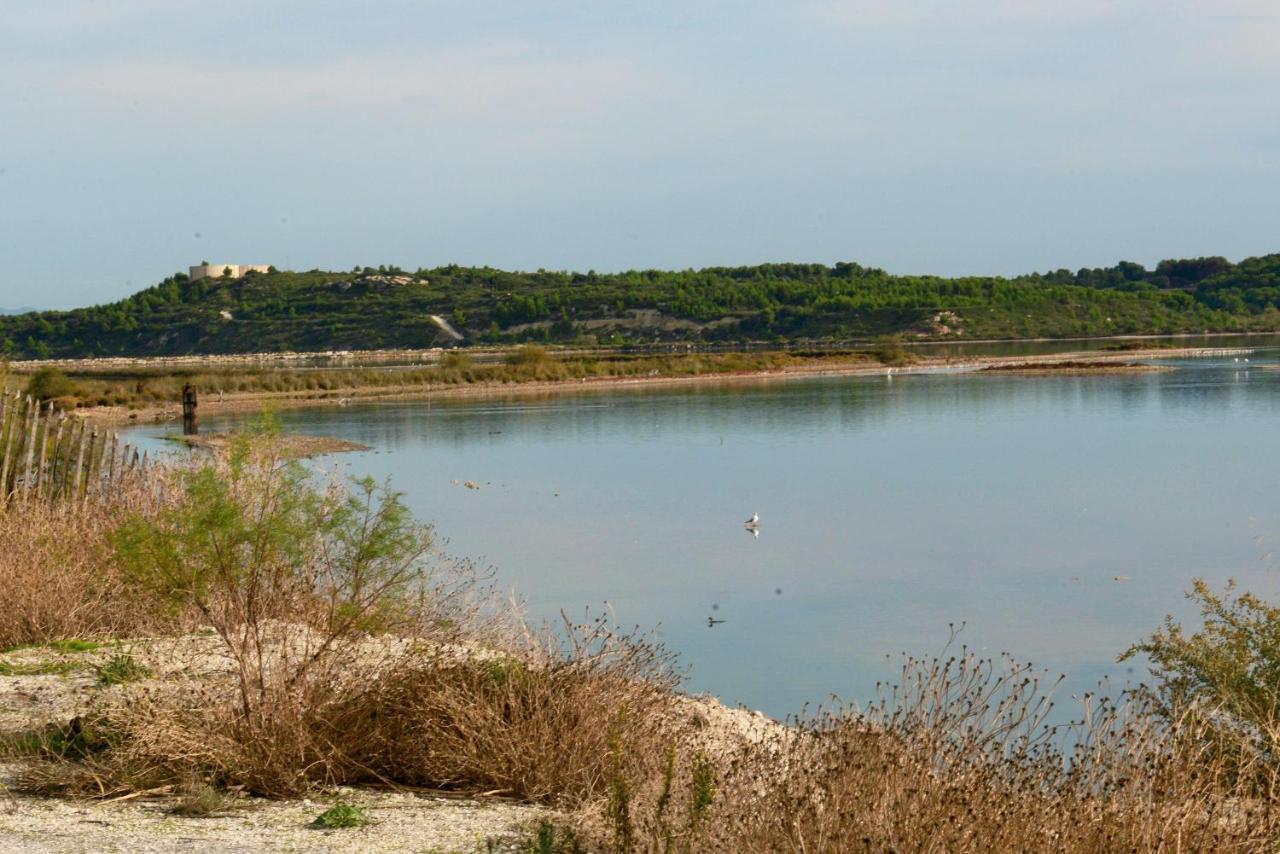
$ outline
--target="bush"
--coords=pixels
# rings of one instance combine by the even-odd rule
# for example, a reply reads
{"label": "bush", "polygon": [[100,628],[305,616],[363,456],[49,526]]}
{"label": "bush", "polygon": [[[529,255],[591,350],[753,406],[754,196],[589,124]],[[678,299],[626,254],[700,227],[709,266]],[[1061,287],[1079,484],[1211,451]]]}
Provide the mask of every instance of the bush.
{"label": "bush", "polygon": [[51,367],[42,367],[32,374],[27,386],[27,393],[32,397],[42,402],[52,400],[56,398],[74,398],[79,392],[77,385],[61,370]]}
{"label": "bush", "polygon": [[367,826],[372,820],[367,810],[359,805],[344,801],[340,801],[320,814],[313,820],[311,827],[318,829],[347,829]]}
{"label": "bush", "polygon": [[602,620],[585,625],[567,626],[563,637],[549,635],[522,655],[422,661],[387,674],[372,701],[384,721],[376,755],[360,759],[385,777],[417,785],[497,790],[527,799],[577,806],[605,796],[618,773],[615,745],[625,745],[622,773],[645,776],[661,754],[660,732],[671,710],[676,681],[668,654],[642,637],[615,634]]}
{"label": "bush", "polygon": [[1171,617],[1147,640],[1131,648],[1121,657],[1122,661],[1141,653],[1149,657],[1154,684],[1146,689],[1164,719],[1180,726],[1203,728],[1217,760],[1231,763],[1242,778],[1254,777],[1260,787],[1271,786],[1280,775],[1280,608],[1229,584],[1224,595],[1215,594],[1203,580],[1197,579],[1188,597],[1199,603],[1203,626],[1192,634]]}
{"label": "bush", "polygon": [[545,348],[535,345],[524,345],[513,350],[507,354],[505,361],[508,366],[517,367],[532,367],[540,365],[550,360],[550,355]]}
{"label": "bush", "polygon": [[144,679],[153,675],[150,669],[141,664],[129,653],[117,653],[99,665],[95,669],[99,686],[106,687]]}
{"label": "bush", "polygon": [[444,353],[440,360],[440,366],[443,370],[464,372],[470,370],[474,365],[474,361],[469,354],[458,350],[449,350]]}
{"label": "bush", "polygon": [[878,361],[887,366],[903,366],[911,363],[913,358],[903,345],[901,339],[896,336],[882,336],[875,340],[871,353]]}
{"label": "bush", "polygon": [[195,611],[217,634],[233,668],[235,686],[228,692],[197,683],[160,698],[136,698],[130,707],[106,710],[104,725],[130,747],[116,751],[117,770],[126,776],[139,766],[167,780],[197,777],[267,795],[293,795],[318,782],[364,779],[368,774],[352,757],[363,752],[378,714],[370,704],[373,681],[416,649],[387,636],[438,645],[448,642],[462,625],[470,625],[467,600],[473,579],[464,573],[429,574],[422,560],[431,544],[429,529],[413,521],[397,495],[360,480],[352,491],[313,483],[301,465],[280,459],[268,440],[239,439],[228,458],[185,472],[180,496],[155,517],[133,517],[113,535],[116,556],[126,581],[176,611]]}

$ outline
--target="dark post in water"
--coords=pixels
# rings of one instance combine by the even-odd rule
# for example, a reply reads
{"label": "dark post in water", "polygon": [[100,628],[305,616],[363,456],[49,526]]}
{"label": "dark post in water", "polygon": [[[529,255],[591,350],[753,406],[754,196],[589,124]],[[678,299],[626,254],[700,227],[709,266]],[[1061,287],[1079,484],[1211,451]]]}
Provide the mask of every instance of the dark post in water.
{"label": "dark post in water", "polygon": [[182,392],[183,414],[183,435],[197,435],[199,431],[198,415],[197,411],[198,399],[196,389],[190,384],[185,384]]}

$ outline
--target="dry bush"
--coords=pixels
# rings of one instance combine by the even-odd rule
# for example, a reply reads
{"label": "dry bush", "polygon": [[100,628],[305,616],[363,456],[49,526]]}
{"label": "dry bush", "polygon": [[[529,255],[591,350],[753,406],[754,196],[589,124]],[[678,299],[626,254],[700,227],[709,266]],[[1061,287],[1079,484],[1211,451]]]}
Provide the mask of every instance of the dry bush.
{"label": "dry bush", "polygon": [[91,796],[177,785],[195,778],[215,787],[280,797],[300,795],[317,786],[388,783],[504,793],[573,807],[603,795],[620,770],[614,745],[629,745],[624,772],[639,778],[649,773],[675,680],[664,652],[640,638],[616,635],[599,622],[570,628],[566,644],[551,640],[502,651],[478,646],[449,629],[415,641],[375,636],[340,645],[298,679],[283,669],[270,671],[246,708],[237,676],[227,672],[220,681],[205,672],[195,679],[131,687],[102,705],[80,728],[95,733],[95,750],[45,751],[49,758],[72,760],[27,781],[29,788]]}
{"label": "dry bush", "polygon": [[[521,650],[435,656],[389,672],[371,698],[380,721],[363,762],[389,778],[418,785],[495,791],[567,806],[579,806],[606,794],[623,760],[627,774],[642,776],[652,771],[677,680],[664,649],[637,635],[617,634],[604,619],[576,626],[566,619],[563,635],[545,633]],[[626,745],[626,757],[616,756],[616,745]]]}
{"label": "dry bush", "polygon": [[[1050,707],[1049,692],[1028,668],[1008,662],[981,660],[967,652],[945,660],[907,660],[900,685],[865,712],[844,709],[801,721],[778,749],[746,748],[719,764],[719,797],[690,850],[839,852],[848,851],[1045,851],[1256,850],[1280,832],[1280,807],[1256,786],[1258,768],[1243,782],[1238,767],[1210,747],[1204,728],[1186,723],[1200,718],[1189,713],[1182,721],[1166,721],[1140,696],[1117,703],[1086,697],[1082,719],[1057,728],[1043,722]],[[1268,773],[1272,786],[1277,780],[1274,759]]]}
{"label": "dry bush", "polygon": [[184,624],[183,615],[161,608],[154,599],[131,591],[119,572],[108,537],[122,517],[117,508],[31,502],[0,508],[0,648],[41,643],[72,637],[114,637],[177,630]]}

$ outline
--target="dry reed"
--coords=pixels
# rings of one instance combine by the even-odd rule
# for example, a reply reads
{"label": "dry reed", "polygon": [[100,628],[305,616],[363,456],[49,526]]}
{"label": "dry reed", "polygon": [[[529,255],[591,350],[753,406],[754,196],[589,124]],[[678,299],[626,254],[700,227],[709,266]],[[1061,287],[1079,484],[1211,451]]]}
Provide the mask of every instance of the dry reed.
{"label": "dry reed", "polygon": [[87,513],[79,505],[31,502],[0,511],[0,648],[43,643],[65,638],[100,638],[179,630],[187,624],[182,615],[162,608],[153,598],[129,590],[112,557],[109,535],[121,521],[120,509],[92,506]]}

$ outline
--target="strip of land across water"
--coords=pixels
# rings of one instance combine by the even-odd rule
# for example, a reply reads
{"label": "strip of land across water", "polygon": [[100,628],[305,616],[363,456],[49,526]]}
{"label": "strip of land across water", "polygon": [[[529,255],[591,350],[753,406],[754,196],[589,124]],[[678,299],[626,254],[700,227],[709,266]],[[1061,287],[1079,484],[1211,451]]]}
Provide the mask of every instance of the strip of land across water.
{"label": "strip of land across water", "polygon": [[923,355],[888,344],[866,350],[638,355],[606,354],[526,346],[505,351],[396,351],[355,354],[291,354],[286,358],[257,356],[87,360],[13,363],[6,381],[10,388],[22,388],[34,372],[51,367],[66,374],[70,384],[58,402],[99,423],[151,423],[181,418],[181,389],[188,384],[198,389],[200,416],[302,407],[343,406],[359,403],[468,396],[542,395],[610,390],[620,388],[769,381],[818,376],[908,376],[921,373],[977,373],[1096,375],[1150,372],[1168,369],[1150,360],[1249,353],[1246,348],[1152,346],[1127,341],[1116,349],[1010,356],[965,356]]}

